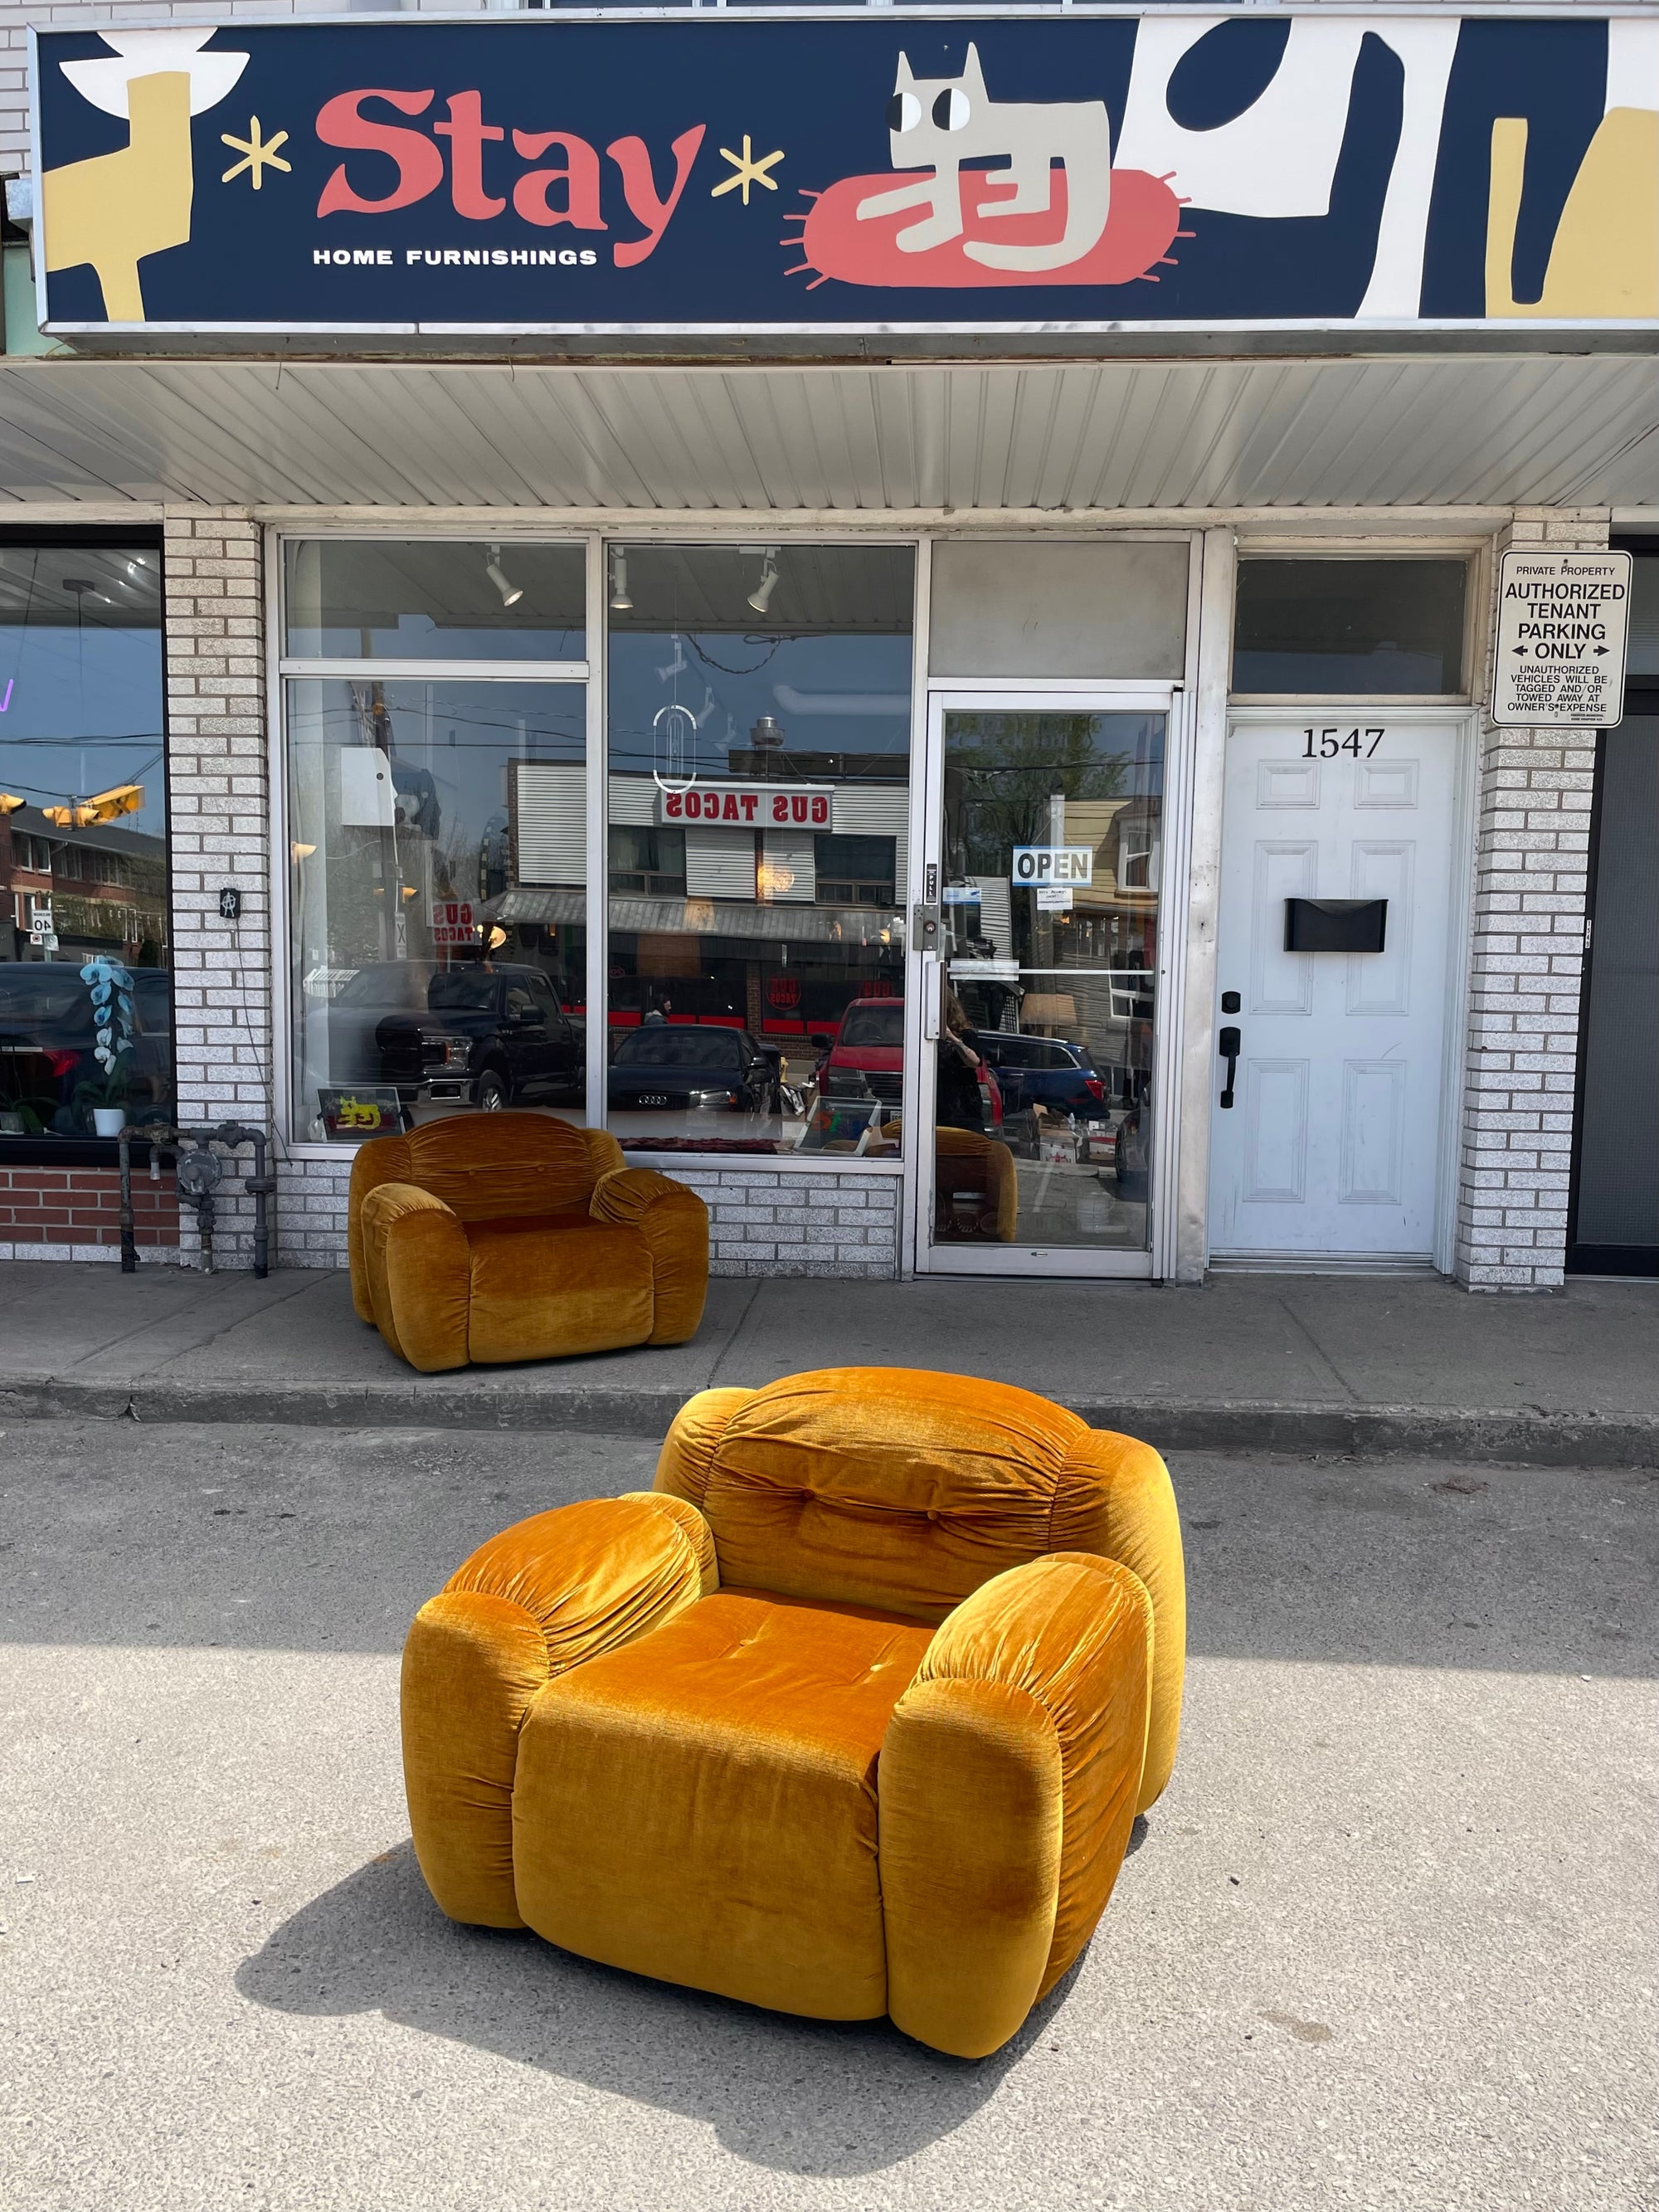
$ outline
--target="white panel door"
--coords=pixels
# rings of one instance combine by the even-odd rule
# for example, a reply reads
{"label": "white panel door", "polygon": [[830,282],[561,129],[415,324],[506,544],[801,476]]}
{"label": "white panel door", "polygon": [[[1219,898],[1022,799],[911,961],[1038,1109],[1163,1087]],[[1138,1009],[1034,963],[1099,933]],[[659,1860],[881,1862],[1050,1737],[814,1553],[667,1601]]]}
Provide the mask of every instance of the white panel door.
{"label": "white panel door", "polygon": [[[1242,1261],[1427,1261],[1434,1251],[1448,1018],[1458,728],[1451,723],[1396,720],[1377,708],[1234,728],[1229,736],[1218,938],[1216,1030],[1237,1029],[1240,1047],[1231,1105],[1224,1105],[1226,1063],[1218,1054],[1214,1072],[1210,1224],[1212,1258]],[[1288,899],[1387,901],[1381,951],[1286,950]]]}

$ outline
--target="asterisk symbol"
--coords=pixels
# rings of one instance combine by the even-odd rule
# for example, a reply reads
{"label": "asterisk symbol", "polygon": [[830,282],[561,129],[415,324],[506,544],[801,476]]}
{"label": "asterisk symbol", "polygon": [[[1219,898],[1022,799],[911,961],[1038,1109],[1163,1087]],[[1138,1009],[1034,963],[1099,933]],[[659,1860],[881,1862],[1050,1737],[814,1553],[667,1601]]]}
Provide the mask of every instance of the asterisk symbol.
{"label": "asterisk symbol", "polygon": [[722,157],[734,166],[734,174],[713,188],[710,197],[717,197],[740,187],[744,205],[749,204],[750,184],[758,184],[775,192],[779,188],[777,183],[767,173],[784,158],[783,149],[778,149],[758,161],[752,155],[750,135],[744,134],[741,156],[725,148],[720,149]]}
{"label": "asterisk symbol", "polygon": [[252,187],[257,192],[261,187],[264,166],[289,173],[291,163],[279,157],[277,149],[288,141],[289,134],[284,131],[276,132],[269,141],[263,140],[258,118],[251,117],[248,139],[240,139],[230,134],[221,134],[222,143],[244,157],[222,173],[222,182],[229,182],[246,171],[250,173]]}

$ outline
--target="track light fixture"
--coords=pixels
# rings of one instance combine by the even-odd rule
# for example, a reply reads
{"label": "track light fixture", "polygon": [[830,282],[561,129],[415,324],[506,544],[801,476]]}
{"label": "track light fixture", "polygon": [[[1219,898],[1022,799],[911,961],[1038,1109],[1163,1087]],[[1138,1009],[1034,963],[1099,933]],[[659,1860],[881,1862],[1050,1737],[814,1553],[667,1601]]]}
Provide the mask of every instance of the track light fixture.
{"label": "track light fixture", "polygon": [[484,568],[486,575],[500,593],[504,607],[512,608],[524,597],[523,588],[514,585],[501,566],[499,545],[489,545]]}
{"label": "track light fixture", "polygon": [[747,604],[757,614],[763,616],[768,612],[769,602],[779,580],[779,567],[775,550],[768,549],[763,555],[761,577],[754,591],[748,596]]}
{"label": "track light fixture", "polygon": [[611,555],[611,585],[609,605],[612,611],[632,611],[633,603],[629,592],[626,550],[614,547]]}

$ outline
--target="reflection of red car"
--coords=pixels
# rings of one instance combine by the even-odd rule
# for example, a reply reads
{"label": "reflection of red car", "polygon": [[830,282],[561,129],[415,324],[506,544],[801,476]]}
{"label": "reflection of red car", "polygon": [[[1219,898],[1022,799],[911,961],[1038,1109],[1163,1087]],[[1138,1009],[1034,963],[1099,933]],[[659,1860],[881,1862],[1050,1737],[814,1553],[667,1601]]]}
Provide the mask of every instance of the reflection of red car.
{"label": "reflection of red car", "polygon": [[[848,1008],[818,1071],[820,1094],[827,1102],[853,1102],[872,1097],[896,1115],[902,1108],[905,1006],[900,999],[856,1001]],[[994,1072],[981,1060],[978,1079],[987,1129],[1001,1129],[1002,1098]]]}

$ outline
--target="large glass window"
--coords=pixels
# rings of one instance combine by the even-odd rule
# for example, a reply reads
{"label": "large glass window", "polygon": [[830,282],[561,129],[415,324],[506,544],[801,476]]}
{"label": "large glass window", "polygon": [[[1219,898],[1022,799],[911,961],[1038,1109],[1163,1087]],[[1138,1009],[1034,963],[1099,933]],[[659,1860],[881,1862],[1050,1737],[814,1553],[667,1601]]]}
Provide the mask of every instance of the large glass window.
{"label": "large glass window", "polygon": [[1461,558],[1247,558],[1239,562],[1232,688],[1240,694],[1325,696],[1461,696],[1464,688],[1462,668],[1468,564]]}
{"label": "large glass window", "polygon": [[[464,1110],[526,1107],[583,1119],[586,1020],[585,686],[538,678],[535,660],[568,661],[581,653],[580,548],[456,546],[329,544],[289,546],[286,692],[296,1137],[345,1141]],[[433,675],[377,674],[376,662],[425,658]],[[356,672],[304,674],[305,659],[356,659]],[[467,675],[475,661],[514,662],[513,673]],[[346,613],[361,621],[362,646],[345,651]]]}
{"label": "large glass window", "polygon": [[8,1139],[113,1136],[124,1122],[172,1121],[174,1115],[159,549],[149,544],[45,543],[0,545],[0,1146]]}
{"label": "large glass window", "polygon": [[908,547],[615,545],[609,550],[609,1124],[626,1148],[814,1152],[896,1158],[900,1137],[914,561]]}

